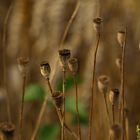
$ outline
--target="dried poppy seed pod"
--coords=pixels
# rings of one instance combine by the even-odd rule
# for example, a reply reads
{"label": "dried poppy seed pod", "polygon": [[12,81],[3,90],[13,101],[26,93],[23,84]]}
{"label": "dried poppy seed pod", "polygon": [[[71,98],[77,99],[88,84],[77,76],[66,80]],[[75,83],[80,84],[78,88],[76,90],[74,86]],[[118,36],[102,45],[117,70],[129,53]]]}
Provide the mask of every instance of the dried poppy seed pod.
{"label": "dried poppy seed pod", "polygon": [[98,17],[94,19],[93,20],[93,24],[94,28],[97,33],[100,33],[101,28],[101,24],[103,20],[99,17]]}
{"label": "dried poppy seed pod", "polygon": [[120,125],[119,124],[115,124],[111,126],[109,133],[111,140],[120,140],[121,138],[122,133],[122,129]]}
{"label": "dried poppy seed pod", "polygon": [[51,72],[51,69],[49,63],[47,61],[43,61],[40,65],[40,71],[43,77],[50,79],[49,78]]}
{"label": "dried poppy seed pod", "polygon": [[0,129],[3,134],[8,138],[9,137],[13,137],[15,129],[15,125],[13,123],[7,122],[3,122],[1,123],[0,124]]}
{"label": "dried poppy seed pod", "polygon": [[20,57],[16,60],[18,61],[18,66],[19,70],[21,73],[21,74],[25,75],[27,73],[28,69],[29,59],[26,57]]}
{"label": "dried poppy seed pod", "polygon": [[75,74],[77,73],[78,69],[78,60],[75,58],[71,58],[68,63],[69,68],[72,73]]}
{"label": "dried poppy seed pod", "polygon": [[117,35],[117,39],[120,46],[123,47],[123,45],[125,41],[125,33],[126,35],[125,31],[118,31]]}
{"label": "dried poppy seed pod", "polygon": [[120,70],[121,66],[121,60],[122,59],[118,58],[116,60],[116,65]]}
{"label": "dried poppy seed pod", "polygon": [[52,96],[52,98],[53,98],[58,109],[62,109],[61,108],[63,104],[63,94],[61,92],[57,91],[58,92],[54,92]]}
{"label": "dried poppy seed pod", "polygon": [[119,97],[120,93],[118,89],[114,88],[116,89],[111,89],[109,93],[109,101],[110,101],[112,105],[117,106],[118,106],[119,102]]}
{"label": "dried poppy seed pod", "polygon": [[71,55],[71,54],[70,50],[66,49],[62,49],[64,50],[59,50],[59,53],[60,61],[63,67],[66,67],[67,62],[69,59]]}
{"label": "dried poppy seed pod", "polygon": [[98,83],[98,88],[101,93],[106,94],[109,88],[110,78],[109,77],[105,75],[100,75],[102,76],[99,76],[98,81],[97,85]]}

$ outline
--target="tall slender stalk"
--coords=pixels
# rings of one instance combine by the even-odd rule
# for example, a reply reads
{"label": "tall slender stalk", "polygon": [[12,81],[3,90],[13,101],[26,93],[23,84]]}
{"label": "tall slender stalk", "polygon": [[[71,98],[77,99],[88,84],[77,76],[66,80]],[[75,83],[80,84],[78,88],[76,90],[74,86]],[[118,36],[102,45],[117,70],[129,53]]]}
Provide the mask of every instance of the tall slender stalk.
{"label": "tall slender stalk", "polygon": [[78,128],[78,132],[79,140],[81,140],[81,129],[80,120],[80,116],[78,104],[79,104],[78,99],[79,99],[78,94],[78,87],[76,77],[76,75],[73,76],[75,85],[76,97],[76,106],[77,116]]}
{"label": "tall slender stalk", "polygon": [[46,108],[46,107],[48,100],[48,96],[46,96],[41,108],[37,121],[36,126],[35,124],[35,128],[31,137],[31,140],[35,140],[38,130],[40,126],[41,121],[44,113],[44,111]]}
{"label": "tall slender stalk", "polygon": [[6,61],[6,50],[7,46],[6,48],[7,43],[6,45],[7,39],[7,29],[9,17],[10,17],[13,6],[13,2],[9,7],[5,18],[4,21],[3,35],[2,42],[2,52],[3,50],[2,56],[3,62],[2,60],[3,70],[3,85],[6,92],[7,99],[6,103],[7,101],[7,107],[8,121],[11,122],[11,118],[10,105],[10,99],[7,88],[7,81],[6,74],[7,70]]}
{"label": "tall slender stalk", "polygon": [[112,112],[113,124],[115,123],[115,108],[113,104],[112,106]]}
{"label": "tall slender stalk", "polygon": [[125,92],[124,94],[125,90],[124,87],[125,89],[124,85],[125,87],[125,55],[126,41],[126,37],[127,29],[125,29],[125,38],[122,48],[122,56],[121,71],[121,91],[122,103],[122,107],[121,105],[122,109],[121,108],[122,112],[122,119],[123,133],[123,140],[125,140],[125,117],[124,113],[125,101]]}
{"label": "tall slender stalk", "polygon": [[22,97],[20,110],[19,119],[19,135],[18,139],[21,140],[22,140],[22,134],[23,122],[24,114],[23,116],[24,108],[24,101],[25,89],[26,79],[26,75],[23,75],[22,79],[23,78],[22,92]]}
{"label": "tall slender stalk", "polygon": [[91,140],[92,138],[93,123],[93,107],[94,93],[95,79],[96,64],[97,54],[99,46],[100,38],[100,32],[98,32],[97,35],[97,42],[94,54],[94,60],[93,71],[92,75],[93,73],[92,82],[92,87],[91,85],[92,92],[91,101],[90,108],[89,123],[89,130],[88,139]]}

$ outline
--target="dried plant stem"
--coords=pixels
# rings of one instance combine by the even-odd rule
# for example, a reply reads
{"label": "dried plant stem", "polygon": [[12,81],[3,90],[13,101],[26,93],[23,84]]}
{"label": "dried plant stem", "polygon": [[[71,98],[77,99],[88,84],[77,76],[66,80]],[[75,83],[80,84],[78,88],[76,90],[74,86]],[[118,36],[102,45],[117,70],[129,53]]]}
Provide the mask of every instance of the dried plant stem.
{"label": "dried plant stem", "polygon": [[89,120],[89,130],[88,139],[91,140],[92,138],[93,123],[93,102],[94,98],[93,100],[94,96],[94,92],[95,80],[95,76],[96,64],[97,54],[99,46],[100,38],[100,33],[97,34],[98,39],[97,37],[97,42],[94,54],[94,59],[93,72],[92,83],[91,88],[92,92],[91,99],[90,109]]}
{"label": "dried plant stem", "polygon": [[26,79],[26,75],[27,74],[23,75],[22,79],[23,78],[22,94],[22,97],[20,110],[19,119],[19,134],[18,139],[21,140],[22,140],[22,132],[23,122],[24,114],[23,116],[24,108],[24,102],[25,88]]}
{"label": "dried plant stem", "polygon": [[11,118],[10,105],[10,99],[7,89],[7,83],[6,74],[7,70],[6,63],[6,48],[7,34],[7,29],[9,17],[10,17],[13,6],[13,5],[12,3],[9,7],[9,8],[4,21],[3,35],[2,44],[2,51],[3,51],[2,55],[3,59],[2,63],[3,67],[3,84],[5,91],[6,89],[7,103],[7,107],[8,121],[11,122]]}
{"label": "dried plant stem", "polygon": [[46,96],[41,108],[38,119],[37,120],[37,124],[36,122],[35,128],[31,137],[31,140],[35,140],[38,130],[40,126],[41,121],[44,113],[44,111],[46,108],[46,107],[48,100],[48,96]]}
{"label": "dried plant stem", "polygon": [[112,106],[112,112],[113,124],[115,124],[115,108],[113,104]]}
{"label": "dried plant stem", "polygon": [[108,119],[110,126],[111,124],[111,122],[109,112],[107,101],[106,96],[104,93],[104,98],[106,109]]}
{"label": "dried plant stem", "polygon": [[[59,120],[61,124],[61,128],[63,124],[63,120],[62,121],[63,113],[62,113],[62,110],[58,109],[57,106],[54,104]],[[71,135],[77,139],[78,139],[78,136],[67,126],[66,123],[64,123],[64,127],[65,127],[65,129],[70,133],[70,135]],[[51,95],[53,95],[53,91],[49,79],[47,79],[47,83],[48,83],[48,85]],[[62,129],[62,128],[61,129]]]}
{"label": "dried plant stem", "polygon": [[65,140],[65,131],[64,127],[65,119],[65,95],[66,97],[65,93],[66,79],[66,69],[64,66],[63,71],[63,105],[62,109],[63,107],[62,112],[63,112],[62,121],[63,122],[62,127],[61,140]]}
{"label": "dried plant stem", "polygon": [[76,106],[77,116],[78,128],[78,132],[79,140],[81,140],[81,129],[80,120],[80,116],[78,104],[79,104],[78,99],[79,99],[78,96],[78,88],[77,84],[76,75],[74,75],[74,80],[76,93]]}
{"label": "dried plant stem", "polygon": [[125,74],[124,76],[125,68],[125,54],[126,40],[126,33],[127,33],[125,30],[125,39],[124,43],[122,47],[122,57],[121,72],[121,91],[122,103],[121,107],[122,115],[122,120],[123,134],[123,140],[125,140],[125,116],[124,112],[125,102],[125,92],[124,94],[125,90],[124,92],[125,80],[124,82],[125,78]]}
{"label": "dried plant stem", "polygon": [[77,0],[77,3],[75,8],[70,18],[70,20],[69,20],[64,32],[62,38],[60,42],[60,48],[61,48],[64,42],[69,30],[72,23],[75,17],[76,16],[80,6],[80,0]]}

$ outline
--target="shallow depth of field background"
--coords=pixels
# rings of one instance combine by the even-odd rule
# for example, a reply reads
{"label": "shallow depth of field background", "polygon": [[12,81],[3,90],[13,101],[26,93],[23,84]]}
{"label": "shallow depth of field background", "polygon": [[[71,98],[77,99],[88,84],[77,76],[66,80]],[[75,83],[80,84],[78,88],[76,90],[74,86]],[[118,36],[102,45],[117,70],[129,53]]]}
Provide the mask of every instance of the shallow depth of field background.
{"label": "shallow depth of field background", "polygon": [[[44,97],[48,92],[47,83],[40,73],[39,65],[41,60],[49,60],[52,70],[56,69],[56,72],[51,81],[54,90],[62,90],[62,74],[60,65],[55,65],[55,62],[58,57],[58,50],[63,33],[69,19],[76,5],[76,0],[0,0],[0,80],[0,122],[7,120],[6,103],[6,97],[3,91],[3,85],[2,78],[3,74],[2,67],[2,42],[4,19],[11,3],[14,3],[8,22],[6,49],[7,68],[6,75],[7,76],[8,92],[10,96],[10,102],[11,108],[12,120],[16,125],[18,121],[19,106],[22,89],[22,79],[17,67],[17,57],[26,56],[30,58],[30,66],[28,76],[25,98],[24,125],[24,140],[29,140],[33,131]],[[72,53],[72,56],[77,57],[79,60],[78,87],[80,99],[80,109],[82,129],[82,136],[83,140],[86,140],[87,134],[89,103],[91,92],[92,71],[93,61],[93,53],[96,41],[96,36],[92,25],[93,17],[101,16],[103,19],[102,33],[100,47],[98,54],[96,73],[96,78],[103,73],[111,77],[111,88],[120,87],[120,79],[119,71],[115,64],[115,59],[120,56],[121,52],[116,37],[117,31],[121,29],[127,25],[128,30],[127,39],[125,82],[125,92],[128,110],[127,117],[129,140],[136,140],[136,125],[140,123],[140,52],[138,48],[140,37],[140,0],[124,0],[120,1],[116,0],[81,0],[80,8],[69,31],[63,47],[70,49]],[[108,140],[108,124],[104,101],[102,95],[96,87],[95,91],[94,110],[94,126],[93,133],[96,140]],[[38,135],[38,140],[58,140],[59,138],[60,132],[58,119],[54,108],[50,100],[46,108]],[[75,100],[74,84],[70,72],[67,75],[66,112],[67,110],[66,118],[67,122],[74,131],[76,128],[76,113],[74,104]],[[68,134],[67,139],[73,139]]]}

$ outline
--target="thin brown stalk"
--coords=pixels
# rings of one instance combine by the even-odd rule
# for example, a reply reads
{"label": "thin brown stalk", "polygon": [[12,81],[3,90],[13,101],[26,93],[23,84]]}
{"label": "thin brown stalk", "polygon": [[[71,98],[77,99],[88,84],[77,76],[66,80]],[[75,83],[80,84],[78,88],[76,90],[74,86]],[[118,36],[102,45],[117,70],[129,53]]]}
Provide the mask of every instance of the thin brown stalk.
{"label": "thin brown stalk", "polygon": [[125,55],[126,41],[126,36],[127,30],[126,28],[125,35],[125,39],[124,43],[122,47],[122,57],[121,72],[121,90],[122,104],[121,108],[122,112],[122,119],[123,133],[123,140],[125,140],[125,117],[124,113],[125,101],[125,92],[124,94],[125,90],[124,87],[125,89],[124,85],[125,87],[125,73],[124,75],[125,69]]}
{"label": "thin brown stalk", "polygon": [[98,39],[97,37],[97,42],[94,54],[94,59],[93,72],[92,83],[91,88],[92,92],[91,101],[90,107],[89,122],[89,130],[88,139],[91,140],[92,138],[93,123],[93,107],[94,93],[95,80],[95,76],[96,64],[97,54],[99,46],[100,38],[100,33],[98,33],[97,35]]}
{"label": "thin brown stalk", "polygon": [[104,98],[106,109],[108,119],[110,126],[111,124],[111,122],[109,112],[107,101],[106,96],[104,93]]}
{"label": "thin brown stalk", "polygon": [[3,51],[2,55],[3,59],[2,63],[3,67],[3,84],[5,91],[6,89],[7,102],[6,100],[7,104],[7,107],[8,121],[11,122],[11,118],[10,105],[10,99],[7,89],[7,83],[6,74],[7,70],[6,63],[6,47],[7,43],[6,45],[7,39],[7,29],[9,18],[10,17],[13,6],[13,2],[9,7],[9,8],[6,15],[4,22],[3,34],[2,43],[2,51]]}
{"label": "thin brown stalk", "polygon": [[37,120],[37,124],[36,122],[35,128],[31,137],[31,140],[35,140],[36,136],[40,126],[41,122],[44,112],[44,111],[46,108],[46,107],[48,100],[48,96],[46,96],[41,108],[38,119]]}
{"label": "thin brown stalk", "polygon": [[62,38],[60,42],[60,48],[61,48],[66,38],[71,25],[73,21],[76,16],[80,6],[80,0],[77,0],[77,3],[75,8],[70,18],[70,20],[69,20],[64,32]]}
{"label": "thin brown stalk", "polygon": [[77,116],[78,128],[78,132],[79,140],[81,140],[81,129],[80,120],[80,116],[78,104],[79,104],[78,99],[79,99],[78,94],[78,88],[77,84],[76,75],[74,75],[75,91],[76,91],[76,106]]}
{"label": "thin brown stalk", "polygon": [[23,80],[22,93],[22,97],[20,110],[19,119],[19,134],[18,139],[21,140],[22,140],[22,132],[23,124],[24,114],[23,116],[24,110],[24,101],[25,89],[26,79],[26,75],[27,74],[23,75]]}
{"label": "thin brown stalk", "polygon": [[66,93],[65,93],[66,79],[66,70],[67,69],[63,68],[63,109],[62,110],[63,114],[62,119],[63,123],[62,128],[61,140],[65,140],[65,131],[64,127],[65,119],[65,98],[66,94],[65,96]]}

